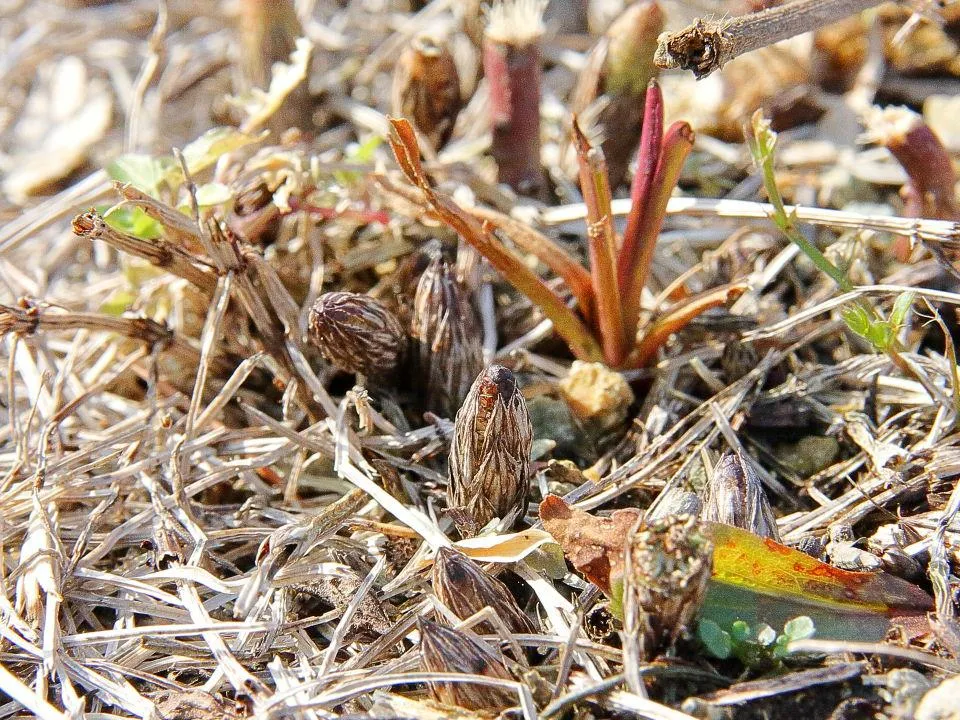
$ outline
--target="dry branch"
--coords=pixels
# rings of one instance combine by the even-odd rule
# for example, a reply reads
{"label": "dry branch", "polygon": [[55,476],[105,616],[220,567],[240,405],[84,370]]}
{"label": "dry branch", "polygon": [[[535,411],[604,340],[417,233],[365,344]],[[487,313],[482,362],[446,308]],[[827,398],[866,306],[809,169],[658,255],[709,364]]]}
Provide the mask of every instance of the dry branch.
{"label": "dry branch", "polygon": [[738,56],[803,33],[812,31],[879,4],[878,0],[797,0],[792,2],[755,13],[721,20],[708,20],[698,19],[690,26],[680,31],[660,35],[654,62],[661,68],[691,70],[698,78],[703,78]]}

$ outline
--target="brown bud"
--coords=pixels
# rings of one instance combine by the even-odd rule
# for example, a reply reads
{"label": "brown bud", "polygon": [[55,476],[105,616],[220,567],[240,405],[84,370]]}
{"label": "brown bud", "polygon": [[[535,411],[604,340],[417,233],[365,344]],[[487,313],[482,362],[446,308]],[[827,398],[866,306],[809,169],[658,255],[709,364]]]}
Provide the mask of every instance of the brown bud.
{"label": "brown bud", "polygon": [[[420,617],[417,625],[421,636],[420,648],[422,665],[427,672],[457,673],[477,675],[508,680],[512,678],[501,660],[483,644],[469,634],[444,627]],[[488,710],[499,711],[516,704],[516,695],[505,688],[477,683],[459,683],[438,681],[429,683],[432,694],[440,702],[473,710]]]}
{"label": "brown bud", "polygon": [[389,375],[395,371],[405,349],[406,337],[398,319],[378,301],[366,295],[349,292],[329,292],[319,297],[310,312],[309,323],[310,336],[326,359],[337,367],[347,372],[359,373],[373,377],[381,377]]}
{"label": "brown bud", "polygon": [[481,336],[478,320],[465,291],[456,278],[452,268],[439,251],[434,250],[429,264],[421,277],[416,291],[411,321],[412,353],[417,374],[425,389],[424,408],[450,418],[462,403],[474,379],[483,367]]}
{"label": "brown bud", "polygon": [[[459,619],[466,619],[487,607],[491,608],[504,622],[508,629],[515,633],[535,633],[536,629],[528,616],[522,612],[513,596],[500,580],[487,573],[475,562],[459,551],[443,547],[438,550],[432,573],[432,583],[435,594]],[[488,622],[477,625],[478,632],[497,632]]]}
{"label": "brown bud", "polygon": [[393,115],[407,118],[435,149],[439,149],[449,140],[462,104],[458,71],[452,54],[446,43],[422,34],[415,37],[403,51],[394,68],[391,106]]}
{"label": "brown bud", "polygon": [[758,475],[752,466],[751,461],[738,452],[727,451],[718,461],[708,487],[707,499],[701,513],[702,519],[735,526],[760,536],[769,538],[779,542],[780,538],[775,518]]}
{"label": "brown bud", "polygon": [[487,368],[476,378],[455,420],[454,434],[450,451],[448,500],[450,508],[458,511],[457,523],[462,533],[471,535],[495,517],[503,518],[510,522],[525,510],[529,479],[529,459],[532,442],[532,429],[525,401],[510,370],[502,366],[494,365]]}
{"label": "brown bud", "polygon": [[625,632],[638,649],[642,659],[650,659],[660,650],[670,647],[686,630],[701,606],[712,569],[712,544],[699,527],[699,521],[691,515],[672,515],[641,524],[626,537],[623,584],[623,605]]}

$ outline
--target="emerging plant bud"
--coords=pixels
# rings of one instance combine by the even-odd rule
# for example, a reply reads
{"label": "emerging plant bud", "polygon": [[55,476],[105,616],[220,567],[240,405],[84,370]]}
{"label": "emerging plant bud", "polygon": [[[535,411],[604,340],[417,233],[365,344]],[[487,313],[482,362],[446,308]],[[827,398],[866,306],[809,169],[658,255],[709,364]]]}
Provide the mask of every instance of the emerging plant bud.
{"label": "emerging plant bud", "polygon": [[532,442],[532,429],[525,401],[517,386],[513,372],[502,366],[494,365],[487,368],[477,377],[456,417],[449,462],[448,502],[461,533],[470,536],[496,516],[510,522],[525,510],[529,479],[529,459]]}
{"label": "emerging plant bud", "polygon": [[707,499],[701,513],[702,519],[735,526],[760,536],[770,538],[778,542],[780,538],[775,518],[759,478],[750,461],[738,452],[728,451],[718,461],[708,488]]}
{"label": "emerging plant bud", "polygon": [[625,632],[629,644],[638,650],[638,661],[651,658],[659,651],[673,645],[686,630],[700,608],[712,570],[713,544],[702,531],[696,518],[690,515],[674,515],[642,523],[628,535],[625,550],[623,584],[623,608]]}
{"label": "emerging plant bud", "polygon": [[377,300],[362,294],[338,291],[325,293],[318,298],[310,312],[309,323],[310,336],[327,360],[342,370],[374,377],[388,376],[396,370],[405,349],[406,337],[399,320]]}
{"label": "emerging plant bud", "polygon": [[[902,166],[908,177],[900,192],[904,202],[904,213],[910,217],[929,217],[947,220],[960,220],[960,207],[955,192],[957,178],[950,155],[941,141],[920,115],[904,107],[888,107],[883,109],[875,108],[865,115],[866,138],[885,146]],[[895,240],[893,251],[899,260],[908,261],[914,240],[901,236]]]}
{"label": "emerging plant bud", "polygon": [[[466,619],[487,607],[491,608],[513,633],[535,633],[536,629],[528,616],[522,612],[513,596],[500,580],[485,572],[479,565],[462,553],[453,549],[443,547],[438,550],[432,573],[432,583],[435,594],[459,619]],[[480,623],[476,631],[492,633],[497,630],[488,623]]]}
{"label": "emerging plant bud", "polygon": [[393,115],[409,119],[435,150],[440,148],[449,140],[462,104],[458,71],[452,54],[446,44],[427,35],[422,34],[415,37],[401,54],[394,71],[391,104]]}
{"label": "emerging plant bud", "polygon": [[498,165],[498,179],[521,193],[534,194],[541,188],[544,178],[540,162],[541,41],[545,30],[542,16],[547,0],[498,0],[488,12],[482,52],[484,75],[490,87],[490,109],[493,132],[491,152]]}
{"label": "emerging plant bud", "polygon": [[[652,62],[658,36],[664,27],[665,15],[656,0],[642,0],[628,6],[610,26],[605,35],[592,50],[582,71],[572,97],[571,110],[576,116],[593,114],[597,117],[593,124],[603,135],[602,148],[607,163],[611,187],[615,189],[623,180],[639,143],[643,117],[644,98],[648,82],[660,72]],[[596,105],[596,112],[587,112],[589,107],[602,97],[602,101]]]}
{"label": "emerging plant bud", "polygon": [[450,418],[464,400],[474,379],[483,367],[481,336],[478,320],[465,291],[455,277],[454,271],[437,248],[431,251],[430,263],[422,275],[416,291],[411,321],[412,355],[417,375],[425,387],[426,396],[423,400],[425,408]]}
{"label": "emerging plant bud", "polygon": [[[483,644],[466,633],[445,627],[420,617],[417,625],[421,636],[420,650],[423,668],[428,672],[459,673],[513,680],[501,660],[497,657]],[[440,702],[473,710],[499,711],[516,704],[515,694],[504,688],[477,683],[438,682],[429,683],[432,694]]]}

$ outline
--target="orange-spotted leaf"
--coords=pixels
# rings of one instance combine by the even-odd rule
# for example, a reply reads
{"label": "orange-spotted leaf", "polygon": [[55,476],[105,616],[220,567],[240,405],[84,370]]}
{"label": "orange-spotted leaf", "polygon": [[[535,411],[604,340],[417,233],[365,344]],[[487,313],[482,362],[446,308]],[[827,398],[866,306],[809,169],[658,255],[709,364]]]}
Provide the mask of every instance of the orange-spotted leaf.
{"label": "orange-spotted leaf", "polygon": [[[703,522],[704,531],[714,544],[712,577],[701,610],[701,618],[711,619],[723,626],[737,619],[780,627],[789,619],[802,615],[812,616],[820,638],[875,640],[883,638],[893,619],[898,623],[915,618],[932,608],[932,598],[912,583],[882,572],[853,572],[841,570],[793,549],[735,527],[718,523]],[[597,517],[569,505],[559,497],[549,496],[540,504],[540,516],[546,530],[554,536],[573,565],[610,597],[621,585],[624,569],[624,543],[628,533],[643,514],[637,509],[617,510],[608,517]]]}
{"label": "orange-spotted leaf", "polygon": [[852,572],[839,569],[796,550],[729,525],[708,523],[708,533],[714,543],[713,581],[747,588],[756,593],[784,599],[792,598],[807,603],[853,611],[865,611],[888,615],[898,611],[925,611],[932,608],[932,598],[916,586],[890,574],[875,572]]}

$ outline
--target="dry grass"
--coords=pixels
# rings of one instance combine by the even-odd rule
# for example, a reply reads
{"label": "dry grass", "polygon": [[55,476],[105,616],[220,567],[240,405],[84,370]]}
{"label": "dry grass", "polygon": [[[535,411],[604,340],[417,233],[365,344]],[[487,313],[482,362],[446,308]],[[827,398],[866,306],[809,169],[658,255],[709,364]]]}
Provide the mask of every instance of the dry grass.
{"label": "dry grass", "polygon": [[[764,698],[807,697],[811,717],[827,717],[840,699],[809,688],[851,688],[888,715],[893,700],[879,692],[896,666],[919,669],[931,684],[957,671],[955,548],[960,544],[960,442],[956,364],[949,337],[960,291],[941,263],[960,240],[955,221],[897,218],[889,186],[847,178],[873,205],[865,210],[797,207],[796,220],[849,266],[857,292],[842,296],[778,235],[746,174],[743,148],[705,143],[670,208],[644,307],[652,313],[679,286],[693,292],[741,279],[751,288],[730,309],[701,319],[665,348],[655,366],[625,374],[639,394],[628,426],[568,454],[585,472],[579,485],[557,481],[547,463],[570,426],[537,425],[528,532],[509,546],[497,538],[472,553],[498,571],[542,632],[484,639],[507,657],[516,680],[422,672],[415,618],[424,613],[452,619],[431,591],[429,568],[435,550],[454,541],[443,498],[452,419],[412,412],[417,389],[353,388],[322,361],[305,334],[308,310],[323,289],[364,291],[395,304],[407,257],[430,236],[452,237],[412,201],[386,147],[362,144],[384,133],[391,57],[420,28],[456,29],[452,3],[434,0],[416,15],[363,3],[308,2],[316,137],[260,137],[150,197],[113,182],[101,168],[124,150],[158,156],[186,146],[211,126],[245,119],[222,100],[235,87],[234,3],[167,1],[159,23],[154,1],[78,7],[44,0],[6,3],[0,38],[0,144],[6,172],[0,210],[0,698],[0,718],[450,717],[426,697],[427,681],[482,682],[514,694],[519,715],[681,718],[709,707],[762,712]],[[552,576],[533,504],[547,487],[586,510],[656,506],[674,489],[701,489],[720,451],[743,448],[755,458],[787,545],[851,524],[874,557],[893,550],[915,562],[938,604],[929,633],[880,644],[805,641],[815,658],[750,688],[736,685],[744,668],[710,660],[692,645],[640,668],[650,698],[625,685],[619,640],[587,635],[597,589],[574,573]],[[545,208],[517,200],[491,182],[481,95],[462,114],[454,142],[426,167],[455,196],[527,222],[583,256],[583,209],[559,170],[560,111],[578,55],[554,37],[543,128],[560,199]],[[459,256],[484,328],[485,358],[508,364],[522,380],[529,400],[553,397],[572,360],[534,309],[463,248]],[[917,293],[914,315],[900,335],[909,374],[847,331],[838,311],[856,295],[886,309],[907,288]],[[165,242],[89,239],[70,232],[75,215],[120,203],[159,219]],[[284,216],[198,205],[197,188],[220,182],[234,197],[251,197],[260,180],[291,200]],[[827,196],[829,163],[782,169],[787,197]],[[908,235],[921,245],[910,264],[895,264],[887,252],[893,234]],[[76,81],[76,110],[64,116],[56,76]],[[836,440],[822,458],[796,443],[805,437]],[[66,158],[60,127],[83,146]],[[745,365],[731,361],[731,346],[753,350]],[[35,117],[34,140],[18,118]],[[77,111],[95,113],[71,128]]]}

